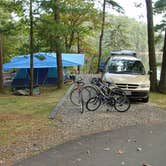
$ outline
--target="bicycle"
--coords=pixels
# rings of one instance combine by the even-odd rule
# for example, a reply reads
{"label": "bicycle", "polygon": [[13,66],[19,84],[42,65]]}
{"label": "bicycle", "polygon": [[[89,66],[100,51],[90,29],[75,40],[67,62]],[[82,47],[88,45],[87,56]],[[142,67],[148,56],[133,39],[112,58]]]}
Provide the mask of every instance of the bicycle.
{"label": "bicycle", "polygon": [[101,79],[92,79],[94,80],[90,81],[98,87],[98,94],[96,96],[89,99],[86,104],[86,108],[90,111],[94,111],[98,109],[102,103],[103,104],[109,106],[110,106],[119,112],[123,112],[127,111],[130,107],[130,102],[126,95],[125,94],[122,89],[118,88],[109,88],[110,83],[103,83]]}
{"label": "bicycle", "polygon": [[80,104],[82,108],[81,111],[83,114],[84,110],[84,103],[85,103],[91,98],[97,95],[97,91],[92,85],[88,85],[87,83],[87,85],[84,83],[82,78],[78,79],[76,82],[75,80],[76,86],[77,87],[73,89],[70,94],[70,99],[71,103],[77,106],[80,106]]}

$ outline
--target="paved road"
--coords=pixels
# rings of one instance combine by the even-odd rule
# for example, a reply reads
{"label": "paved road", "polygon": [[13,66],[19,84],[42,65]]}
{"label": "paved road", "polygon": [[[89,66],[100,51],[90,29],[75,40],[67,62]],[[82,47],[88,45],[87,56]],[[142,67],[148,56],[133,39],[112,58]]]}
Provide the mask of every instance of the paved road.
{"label": "paved road", "polygon": [[123,165],[130,166],[143,166],[143,164],[148,164],[152,166],[166,166],[166,124],[153,125],[154,124],[150,126],[137,126],[127,127],[111,131],[88,136],[60,145],[52,149],[42,153],[39,155],[23,161],[15,166],[119,166]]}

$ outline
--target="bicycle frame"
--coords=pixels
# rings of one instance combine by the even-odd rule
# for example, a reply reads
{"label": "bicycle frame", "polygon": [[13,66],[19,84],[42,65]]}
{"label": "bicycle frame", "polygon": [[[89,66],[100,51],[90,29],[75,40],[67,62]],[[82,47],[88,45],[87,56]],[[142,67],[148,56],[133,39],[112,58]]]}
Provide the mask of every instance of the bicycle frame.
{"label": "bicycle frame", "polygon": [[99,90],[100,94],[98,95],[99,99],[99,101],[100,99],[102,103],[105,104],[109,105],[110,106],[114,106],[115,102],[115,101],[114,97],[110,96],[106,96],[101,90]]}

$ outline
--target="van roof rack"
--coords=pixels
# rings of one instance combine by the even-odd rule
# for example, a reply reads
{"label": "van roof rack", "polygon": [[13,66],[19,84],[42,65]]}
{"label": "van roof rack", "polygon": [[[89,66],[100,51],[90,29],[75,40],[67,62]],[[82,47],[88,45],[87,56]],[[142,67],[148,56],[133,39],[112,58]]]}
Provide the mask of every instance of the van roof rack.
{"label": "van roof rack", "polygon": [[116,51],[111,51],[111,54],[112,56],[117,55],[127,55],[136,57],[136,52],[135,51],[127,50],[114,50]]}

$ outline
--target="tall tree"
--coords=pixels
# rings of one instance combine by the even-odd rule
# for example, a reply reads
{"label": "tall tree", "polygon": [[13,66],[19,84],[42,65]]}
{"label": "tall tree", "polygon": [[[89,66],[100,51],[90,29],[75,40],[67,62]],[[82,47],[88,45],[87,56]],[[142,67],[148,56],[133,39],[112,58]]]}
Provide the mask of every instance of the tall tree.
{"label": "tall tree", "polygon": [[156,59],[155,54],[154,37],[154,32],[153,19],[153,15],[152,0],[145,0],[146,4],[147,14],[147,24],[148,38],[148,42],[149,58],[149,67],[151,72],[152,70],[152,73],[150,75],[150,83],[151,83],[150,87],[151,91],[156,91],[157,89],[157,72]]}
{"label": "tall tree", "polygon": [[0,3],[0,92],[2,92],[3,88],[3,60],[4,56],[3,51],[4,46],[3,43],[3,37],[9,33],[12,27],[12,23],[11,10],[13,10],[12,6],[13,4],[13,2],[9,1],[1,0]]}
{"label": "tall tree", "polygon": [[43,18],[42,22],[45,26],[45,30],[41,33],[45,33],[43,34],[46,35],[46,39],[49,39],[45,42],[48,42],[50,46],[50,51],[56,52],[57,69],[58,79],[58,84],[57,84],[60,89],[64,87],[63,74],[62,57],[61,53],[63,49],[62,38],[63,25],[61,24],[60,15],[63,10],[63,2],[62,2],[59,0],[43,0],[41,5],[42,5],[43,10],[48,14],[43,15],[44,20]]}
{"label": "tall tree", "polygon": [[97,71],[98,69],[97,73],[101,72],[100,71],[100,63],[102,55],[102,44],[104,32],[105,18],[105,12],[106,4],[106,0],[104,0],[103,3],[102,17],[101,30],[100,36],[99,39],[99,52],[98,63],[98,67]]}
{"label": "tall tree", "polygon": [[29,34],[30,38],[30,95],[33,96],[34,79],[34,72],[33,57],[33,13],[32,4],[32,0],[30,0],[30,9],[29,13],[30,21],[30,36]]}
{"label": "tall tree", "polygon": [[76,1],[71,0],[67,0],[65,6],[65,11],[66,12],[62,13],[62,18],[61,20],[66,28],[66,32],[64,36],[65,46],[66,52],[74,51],[70,49],[72,49],[72,46],[77,45],[79,48],[80,46],[80,41],[91,31],[92,27],[92,21],[93,21],[95,16],[94,13],[96,14],[96,13],[93,7],[95,5],[91,2],[86,2],[83,0],[74,0]]}
{"label": "tall tree", "polygon": [[[56,51],[55,49],[56,53],[57,63],[58,79],[58,88],[60,88],[60,89],[64,87],[63,74],[62,59],[61,50],[60,46],[61,47],[60,39],[61,41],[60,35],[57,34],[56,37]],[[54,19],[57,25],[61,24],[60,23],[60,7],[59,9],[60,5],[59,0],[54,0],[55,4],[54,8],[53,12],[54,10]]]}
{"label": "tall tree", "polygon": [[2,46],[2,36],[0,32],[0,92],[2,92],[3,88],[3,59]]}
{"label": "tall tree", "polygon": [[159,84],[159,91],[166,94],[166,27],[165,29],[165,34],[164,41],[163,56],[162,61],[161,72]]}
{"label": "tall tree", "polygon": [[160,24],[155,27],[159,30],[161,31],[159,32],[164,32],[165,34],[164,39],[163,54],[162,61],[161,72],[159,84],[159,91],[163,93],[166,93],[166,20],[165,22],[166,16],[166,1],[164,0],[158,0],[155,4],[155,12],[158,13],[163,13],[164,15],[163,14],[163,19]]}
{"label": "tall tree", "polygon": [[98,66],[97,73],[99,73],[100,69],[100,63],[102,55],[102,44],[104,32],[105,23],[106,9],[106,5],[107,3],[113,7],[113,9],[115,9],[119,12],[123,12],[123,9],[119,4],[112,0],[103,0],[102,11],[102,15],[101,26],[101,30],[99,40],[99,51],[98,62]]}

